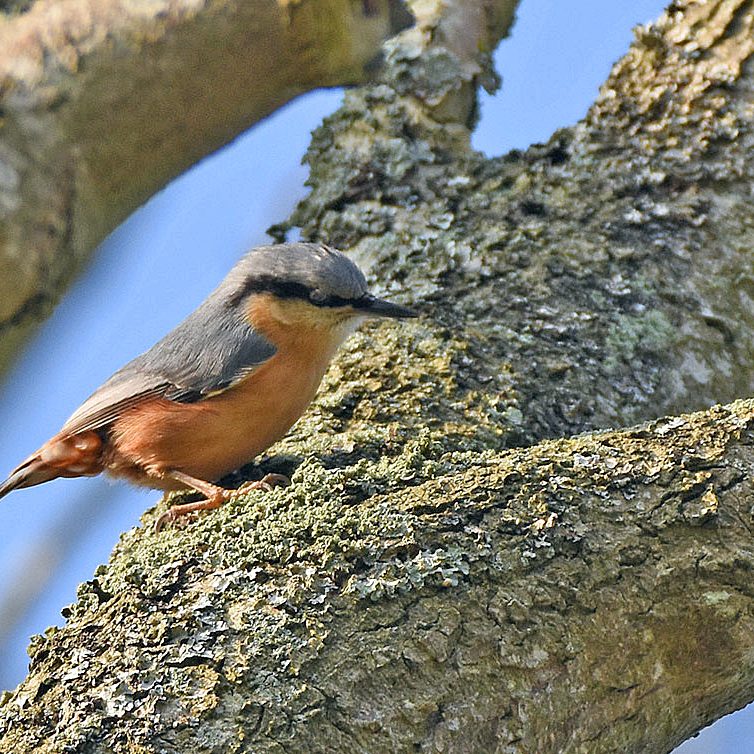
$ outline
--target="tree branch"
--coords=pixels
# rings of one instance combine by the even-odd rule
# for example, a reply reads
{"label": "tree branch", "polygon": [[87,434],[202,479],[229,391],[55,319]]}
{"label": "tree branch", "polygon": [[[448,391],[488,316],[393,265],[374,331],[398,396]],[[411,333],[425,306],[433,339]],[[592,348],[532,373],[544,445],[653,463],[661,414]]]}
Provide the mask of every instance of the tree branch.
{"label": "tree branch", "polygon": [[317,405],[282,444],[268,469],[293,472],[291,489],[246,496],[185,528],[155,537],[140,529],[124,535],[109,565],[83,587],[66,626],[33,643],[30,677],[2,702],[0,751],[133,750],[296,752],[326,751],[666,752],[696,729],[754,698],[751,514],[754,401],[743,401],[630,429],[557,440],[544,439],[702,405],[751,390],[750,264],[751,90],[751,3],[676,2],[659,23],[640,32],[585,121],[524,153],[488,161],[468,149],[468,124],[475,110],[463,91],[485,75],[484,61],[465,57],[474,45],[449,48],[442,21],[470,7],[446,0],[446,16],[427,16],[388,45],[381,81],[348,93],[343,108],[316,132],[310,152],[312,191],[288,223],[350,250],[392,293],[405,292],[432,316],[400,328],[385,323],[354,336],[330,372]]}
{"label": "tree branch", "polygon": [[298,467],[292,488],[235,502],[184,530],[158,537],[136,529],[123,537],[109,566],[80,590],[66,627],[33,644],[30,678],[3,701],[0,751],[139,751],[232,751],[239,745],[256,752],[360,752],[447,751],[582,752],[666,751],[710,719],[751,699],[751,637],[754,626],[751,529],[754,401],[638,428],[489,455],[445,454],[428,432],[401,446],[386,439],[381,458],[328,468],[313,458]]}
{"label": "tree branch", "polygon": [[300,3],[266,0],[124,3],[117,0],[37,0],[27,12],[0,17],[0,364],[4,363],[35,321],[48,311],[77,267],[99,241],[138,206],[180,172],[292,98],[315,87],[363,82],[384,38],[408,22],[399,0],[304,0]]}

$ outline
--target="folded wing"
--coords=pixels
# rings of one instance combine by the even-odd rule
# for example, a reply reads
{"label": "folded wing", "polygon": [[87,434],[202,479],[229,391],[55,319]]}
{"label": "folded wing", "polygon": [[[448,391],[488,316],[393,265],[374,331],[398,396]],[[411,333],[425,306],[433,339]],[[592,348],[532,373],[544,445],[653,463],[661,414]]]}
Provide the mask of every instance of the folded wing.
{"label": "folded wing", "polygon": [[126,410],[147,400],[161,398],[184,403],[200,401],[229,389],[273,356],[277,350],[264,335],[250,326],[238,312],[238,308],[230,308],[211,298],[154,346],[124,366],[88,398],[67,421],[60,434],[70,435],[106,427]]}

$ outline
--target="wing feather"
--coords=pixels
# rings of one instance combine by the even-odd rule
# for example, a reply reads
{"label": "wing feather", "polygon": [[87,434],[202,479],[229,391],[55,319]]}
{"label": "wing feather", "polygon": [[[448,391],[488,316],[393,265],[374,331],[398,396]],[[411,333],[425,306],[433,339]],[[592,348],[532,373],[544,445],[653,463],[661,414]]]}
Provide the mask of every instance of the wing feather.
{"label": "wing feather", "polygon": [[108,427],[124,410],[156,398],[164,398],[180,403],[196,402],[223,392],[239,382],[272,357],[277,350],[262,333],[252,328],[239,312],[239,307],[228,307],[224,299],[213,295],[185,320],[153,347],[124,366],[89,397],[64,425],[61,433],[72,434]]}

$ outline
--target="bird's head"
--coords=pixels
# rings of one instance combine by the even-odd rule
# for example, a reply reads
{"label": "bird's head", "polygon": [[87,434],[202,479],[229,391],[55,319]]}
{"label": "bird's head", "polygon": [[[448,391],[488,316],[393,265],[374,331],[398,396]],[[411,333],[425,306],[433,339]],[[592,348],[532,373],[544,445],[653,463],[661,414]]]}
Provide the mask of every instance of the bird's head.
{"label": "bird's head", "polygon": [[353,262],[341,252],[322,245],[305,243],[291,243],[256,248],[243,258],[229,276],[228,281],[233,287],[232,299],[243,306],[251,323],[262,331],[283,328],[306,331],[329,330],[345,337],[361,319],[371,317],[404,318],[418,316],[412,309],[370,295],[363,273]]}

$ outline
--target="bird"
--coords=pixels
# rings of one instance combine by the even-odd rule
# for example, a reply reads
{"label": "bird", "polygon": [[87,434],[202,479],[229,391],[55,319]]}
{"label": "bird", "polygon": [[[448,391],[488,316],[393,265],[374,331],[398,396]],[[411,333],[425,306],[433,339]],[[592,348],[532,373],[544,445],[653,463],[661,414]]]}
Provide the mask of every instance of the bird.
{"label": "bird", "polygon": [[[191,490],[201,493],[203,500],[173,506],[155,521],[156,531],[190,513],[219,507],[237,492],[218,486],[217,481],[259,455],[284,436],[310,404],[337,349],[365,317],[416,318],[416,311],[370,294],[363,272],[347,255],[324,244],[297,242],[259,246],[247,252],[201,305],[156,344],[118,370],[73,413],[57,434],[16,467],[0,486],[0,499],[15,489],[30,487],[61,477],[92,476],[103,473],[162,491]],[[280,475],[269,475],[252,486],[267,488],[286,479]]]}

